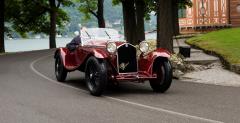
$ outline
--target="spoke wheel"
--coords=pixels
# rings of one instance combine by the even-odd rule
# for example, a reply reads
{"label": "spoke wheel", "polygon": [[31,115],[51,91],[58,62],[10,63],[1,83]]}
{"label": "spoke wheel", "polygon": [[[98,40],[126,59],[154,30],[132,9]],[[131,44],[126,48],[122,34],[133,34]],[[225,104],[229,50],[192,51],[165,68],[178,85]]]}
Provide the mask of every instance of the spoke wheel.
{"label": "spoke wheel", "polygon": [[88,89],[92,95],[96,96],[100,96],[105,89],[107,85],[107,76],[106,65],[105,61],[101,61],[97,59],[94,57],[90,57],[87,62],[85,73],[85,78]]}
{"label": "spoke wheel", "polygon": [[55,75],[58,81],[62,82],[65,81],[65,80],[67,76],[67,71],[64,67],[62,60],[60,56],[57,56],[55,59]]}
{"label": "spoke wheel", "polygon": [[172,81],[172,68],[170,62],[167,60],[163,61],[154,63],[153,69],[153,73],[157,75],[157,79],[151,80],[150,81],[150,85],[155,92],[159,92],[163,93],[168,90],[171,85]]}

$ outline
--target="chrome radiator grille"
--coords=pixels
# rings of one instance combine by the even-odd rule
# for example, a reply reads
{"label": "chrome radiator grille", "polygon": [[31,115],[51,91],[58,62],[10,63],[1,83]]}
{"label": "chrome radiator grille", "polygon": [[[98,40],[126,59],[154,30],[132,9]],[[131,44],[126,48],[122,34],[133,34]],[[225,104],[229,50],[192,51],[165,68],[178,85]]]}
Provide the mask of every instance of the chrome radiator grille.
{"label": "chrome radiator grille", "polygon": [[136,52],[136,48],[130,44],[127,43],[119,47],[117,51],[118,55],[118,67],[119,73],[126,73],[133,72],[137,72],[137,61]]}

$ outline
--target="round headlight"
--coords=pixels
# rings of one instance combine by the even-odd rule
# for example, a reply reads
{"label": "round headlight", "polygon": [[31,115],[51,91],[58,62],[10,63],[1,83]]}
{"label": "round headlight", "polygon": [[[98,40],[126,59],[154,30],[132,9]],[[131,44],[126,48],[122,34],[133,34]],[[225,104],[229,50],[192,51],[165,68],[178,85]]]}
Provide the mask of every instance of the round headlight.
{"label": "round headlight", "polygon": [[140,51],[144,53],[148,51],[149,49],[149,45],[146,41],[142,41],[139,45]]}
{"label": "round headlight", "polygon": [[117,47],[115,43],[113,42],[111,42],[107,44],[107,50],[108,52],[113,53],[116,51]]}

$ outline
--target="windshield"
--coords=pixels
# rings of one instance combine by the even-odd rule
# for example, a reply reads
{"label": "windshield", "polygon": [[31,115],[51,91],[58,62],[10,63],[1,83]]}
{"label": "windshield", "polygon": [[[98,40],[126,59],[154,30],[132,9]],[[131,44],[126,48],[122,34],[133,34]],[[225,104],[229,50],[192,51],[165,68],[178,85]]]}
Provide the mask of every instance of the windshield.
{"label": "windshield", "polygon": [[122,39],[123,35],[122,37],[117,30],[108,28],[89,28],[81,30],[81,37],[82,45],[88,44],[89,41],[106,41],[104,40],[111,41],[121,41],[126,42]]}
{"label": "windshield", "polygon": [[120,37],[120,36],[117,30],[106,28],[89,28],[85,30],[82,30],[81,35],[81,37],[85,38],[96,39],[115,39]]}

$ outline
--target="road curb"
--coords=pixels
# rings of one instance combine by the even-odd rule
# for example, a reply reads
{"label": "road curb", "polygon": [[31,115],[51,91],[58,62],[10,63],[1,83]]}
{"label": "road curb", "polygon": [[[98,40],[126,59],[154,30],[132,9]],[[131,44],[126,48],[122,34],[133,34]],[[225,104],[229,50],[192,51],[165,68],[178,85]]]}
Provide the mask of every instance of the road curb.
{"label": "road curb", "polygon": [[230,69],[235,72],[239,74],[240,74],[240,65],[238,64],[232,64],[231,66],[230,64]]}

